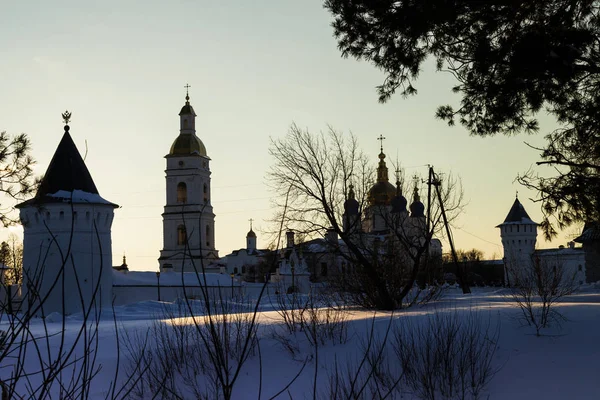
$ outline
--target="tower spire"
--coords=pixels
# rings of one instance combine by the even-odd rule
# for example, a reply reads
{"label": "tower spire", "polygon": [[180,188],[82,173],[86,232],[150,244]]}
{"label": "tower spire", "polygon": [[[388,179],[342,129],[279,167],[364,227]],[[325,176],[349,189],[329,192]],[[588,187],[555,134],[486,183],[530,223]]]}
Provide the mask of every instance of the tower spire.
{"label": "tower spire", "polygon": [[186,90],[186,95],[185,100],[186,98],[186,104],[190,105],[189,104],[189,88],[191,87],[187,82],[186,85],[184,87]]}
{"label": "tower spire", "polygon": [[417,202],[420,201],[420,197],[418,193],[418,189],[419,177],[415,174],[413,177],[414,187],[413,202]]}
{"label": "tower spire", "polygon": [[378,182],[387,182],[389,181],[388,174],[388,169],[384,160],[386,156],[383,152],[383,140],[385,140],[385,136],[384,138],[382,134],[377,138],[381,143],[380,147],[381,151],[379,155],[379,159],[380,159],[377,171]]}

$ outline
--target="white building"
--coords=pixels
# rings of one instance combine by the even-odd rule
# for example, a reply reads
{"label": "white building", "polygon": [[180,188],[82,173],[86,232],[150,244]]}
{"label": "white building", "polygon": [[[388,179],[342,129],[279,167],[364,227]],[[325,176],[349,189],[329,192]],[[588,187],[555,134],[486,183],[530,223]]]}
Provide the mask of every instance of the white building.
{"label": "white building", "polygon": [[186,101],[180,112],[180,132],[166,157],[166,202],[163,215],[163,246],[159,259],[160,271],[200,271],[218,258],[218,252],[215,247],[215,217],[211,202],[210,158],[203,143],[196,135],[195,122],[196,114],[189,101],[189,95],[186,95]]}
{"label": "white building", "polygon": [[52,312],[67,314],[83,311],[95,306],[110,306],[112,301],[112,266],[111,229],[116,205],[101,197],[86,166],[69,133],[69,112],[62,115],[65,121],[64,134],[49,165],[35,197],[17,205],[24,230],[23,254],[23,296],[22,309],[37,315],[47,315]]}
{"label": "white building", "polygon": [[563,269],[564,278],[573,279],[575,284],[585,284],[585,254],[581,247],[575,247],[574,242],[569,242],[567,247],[561,246],[556,249],[536,249],[538,224],[531,219],[517,197],[503,223],[498,225],[504,250],[505,282],[508,286],[515,282],[515,275],[527,268],[531,268],[536,263],[540,263],[546,267]]}

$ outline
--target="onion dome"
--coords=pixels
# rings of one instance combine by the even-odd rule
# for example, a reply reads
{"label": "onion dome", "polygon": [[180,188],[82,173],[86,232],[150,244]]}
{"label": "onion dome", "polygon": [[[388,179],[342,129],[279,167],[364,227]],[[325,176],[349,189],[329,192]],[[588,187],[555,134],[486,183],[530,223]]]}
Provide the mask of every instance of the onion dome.
{"label": "onion dome", "polygon": [[194,134],[180,134],[173,143],[170,150],[169,155],[194,155],[207,156],[207,152],[205,147],[201,140]]}
{"label": "onion dome", "polygon": [[[195,120],[196,114],[192,106],[189,101],[189,93],[186,93],[186,101],[179,114],[180,118],[180,133],[173,143],[170,149],[169,156],[184,156],[195,155],[207,157],[207,153],[206,148],[202,141],[196,136],[195,125]],[[186,88],[190,86],[187,84]]]}
{"label": "onion dome", "polygon": [[249,219],[250,225],[250,229],[246,236],[246,238],[256,238],[256,235],[252,228],[253,218]]}
{"label": "onion dome", "polygon": [[352,184],[350,184],[349,189],[348,196],[347,200],[344,202],[344,206],[345,214],[348,215],[358,215],[359,213],[359,204],[357,200],[355,199],[355,195]]}
{"label": "onion dome", "polygon": [[407,212],[407,208],[406,208],[408,203],[406,198],[402,195],[402,191],[401,182],[397,180],[396,185],[396,195],[391,201],[392,213],[396,213]]}
{"label": "onion dome", "polygon": [[380,159],[377,171],[377,181],[369,191],[368,195],[369,205],[389,205],[396,192],[396,188],[389,182],[388,175],[388,170],[384,159],[386,157],[382,150],[378,157]]}
{"label": "onion dome", "polygon": [[420,197],[419,197],[417,185],[415,184],[413,199],[413,203],[410,205],[411,217],[424,217],[425,205],[420,201]]}

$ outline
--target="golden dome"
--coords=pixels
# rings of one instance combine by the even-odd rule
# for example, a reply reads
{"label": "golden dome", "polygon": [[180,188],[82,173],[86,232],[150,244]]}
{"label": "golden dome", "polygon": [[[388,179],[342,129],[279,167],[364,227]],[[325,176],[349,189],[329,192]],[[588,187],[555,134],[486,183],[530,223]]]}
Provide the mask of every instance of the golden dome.
{"label": "golden dome", "polygon": [[387,181],[380,181],[375,183],[368,193],[368,200],[371,205],[389,205],[391,201],[396,195],[396,188],[392,184]]}
{"label": "golden dome", "polygon": [[170,150],[169,155],[194,155],[207,156],[207,152],[205,147],[201,140],[194,134],[184,133],[179,135],[173,143]]}

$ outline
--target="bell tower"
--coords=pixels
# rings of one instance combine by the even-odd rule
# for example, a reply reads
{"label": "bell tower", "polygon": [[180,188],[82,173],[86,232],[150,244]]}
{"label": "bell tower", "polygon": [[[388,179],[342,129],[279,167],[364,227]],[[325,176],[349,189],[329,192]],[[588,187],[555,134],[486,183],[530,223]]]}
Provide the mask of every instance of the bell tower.
{"label": "bell tower", "polygon": [[180,132],[166,157],[166,203],[163,214],[163,248],[159,256],[160,271],[200,271],[212,261],[219,258],[215,245],[215,217],[211,201],[210,159],[203,143],[196,135],[195,124],[196,113],[189,101],[189,85],[186,85],[186,101],[179,114],[180,120]]}

